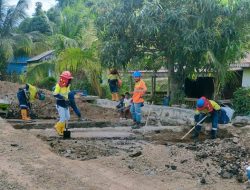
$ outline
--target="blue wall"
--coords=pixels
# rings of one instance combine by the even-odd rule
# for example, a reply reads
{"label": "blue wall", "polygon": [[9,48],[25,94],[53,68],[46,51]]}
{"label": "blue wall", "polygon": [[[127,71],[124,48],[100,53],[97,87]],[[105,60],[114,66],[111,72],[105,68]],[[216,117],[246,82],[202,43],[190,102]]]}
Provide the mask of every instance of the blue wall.
{"label": "blue wall", "polygon": [[9,63],[7,69],[7,73],[9,74],[13,73],[17,74],[21,74],[25,72],[27,69],[27,60],[30,58],[28,57],[19,57],[12,59]]}

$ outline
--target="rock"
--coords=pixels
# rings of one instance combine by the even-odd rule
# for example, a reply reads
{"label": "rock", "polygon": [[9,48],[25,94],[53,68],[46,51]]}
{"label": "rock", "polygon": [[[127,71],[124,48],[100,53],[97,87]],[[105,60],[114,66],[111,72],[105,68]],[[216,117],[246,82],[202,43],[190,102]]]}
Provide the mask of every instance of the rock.
{"label": "rock", "polygon": [[165,165],[166,168],[170,168],[170,165],[166,164]]}
{"label": "rock", "polygon": [[138,152],[133,153],[128,156],[133,157],[137,157],[143,154],[142,153],[141,151],[136,151]]}
{"label": "rock", "polygon": [[200,181],[201,184],[206,184],[206,180],[205,177],[202,177]]}
{"label": "rock", "polygon": [[65,151],[69,154],[70,154],[73,152],[69,149]]}
{"label": "rock", "polygon": [[14,143],[12,143],[11,146],[14,147],[20,146],[18,144]]}
{"label": "rock", "polygon": [[134,166],[132,165],[128,165],[129,170],[130,169],[134,169]]}
{"label": "rock", "polygon": [[172,170],[176,170],[177,168],[177,166],[173,165],[170,166]]}
{"label": "rock", "polygon": [[201,152],[197,154],[196,157],[198,158],[202,158],[203,159],[208,157],[208,153],[206,152]]}
{"label": "rock", "polygon": [[187,162],[189,160],[185,159],[183,160],[181,160],[180,163],[182,164]]}
{"label": "rock", "polygon": [[147,169],[144,171],[144,175],[148,176],[152,176],[156,175],[155,171],[151,169]]}
{"label": "rock", "polygon": [[233,139],[233,143],[238,144],[239,140],[239,138],[235,137]]}
{"label": "rock", "polygon": [[232,122],[233,125],[237,127],[243,127],[249,124],[250,124],[250,117],[246,116],[239,116],[235,117],[235,118]]}
{"label": "rock", "polygon": [[64,156],[64,157],[68,157],[66,158],[70,157],[70,154],[69,153],[65,153]]}
{"label": "rock", "polygon": [[233,174],[230,173],[226,171],[222,171],[221,177],[225,179],[229,179],[233,177]]}

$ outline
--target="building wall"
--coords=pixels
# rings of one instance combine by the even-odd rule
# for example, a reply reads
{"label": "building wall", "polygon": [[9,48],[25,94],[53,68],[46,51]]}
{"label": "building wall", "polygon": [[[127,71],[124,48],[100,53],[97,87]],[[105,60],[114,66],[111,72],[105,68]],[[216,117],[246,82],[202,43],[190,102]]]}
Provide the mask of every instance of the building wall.
{"label": "building wall", "polygon": [[243,87],[250,87],[250,68],[244,68],[243,71],[242,86]]}

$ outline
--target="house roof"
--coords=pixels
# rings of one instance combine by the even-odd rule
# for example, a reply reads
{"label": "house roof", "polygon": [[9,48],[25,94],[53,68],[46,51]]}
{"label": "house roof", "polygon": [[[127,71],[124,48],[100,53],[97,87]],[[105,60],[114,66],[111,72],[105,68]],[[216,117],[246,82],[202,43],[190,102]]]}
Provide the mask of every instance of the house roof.
{"label": "house roof", "polygon": [[250,53],[247,53],[245,58],[240,60],[238,63],[232,64],[230,66],[230,70],[242,70],[244,68],[250,68]]}
{"label": "house roof", "polygon": [[33,57],[30,59],[26,61],[28,62],[33,62],[38,61],[43,58],[53,53],[55,50],[52,50],[44,52],[43,53]]}
{"label": "house roof", "polygon": [[250,67],[250,54],[249,52],[246,56],[240,63],[240,64],[244,65],[241,67]]}

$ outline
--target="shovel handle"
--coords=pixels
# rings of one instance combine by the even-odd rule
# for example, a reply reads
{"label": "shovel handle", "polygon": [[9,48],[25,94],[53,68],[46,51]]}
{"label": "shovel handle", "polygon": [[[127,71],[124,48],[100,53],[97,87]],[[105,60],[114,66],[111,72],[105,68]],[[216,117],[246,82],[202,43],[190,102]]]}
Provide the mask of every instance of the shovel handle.
{"label": "shovel handle", "polygon": [[201,119],[198,123],[185,134],[181,139],[182,140],[194,130],[196,126],[202,123],[208,116],[207,114],[205,117]]}

